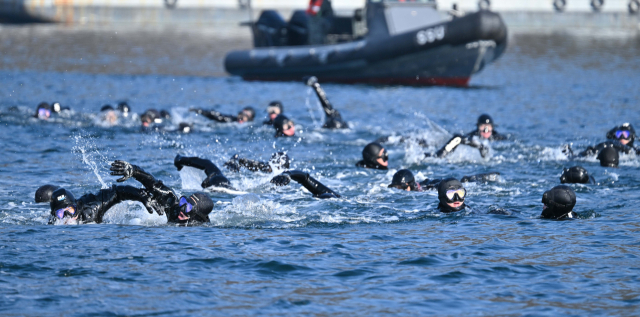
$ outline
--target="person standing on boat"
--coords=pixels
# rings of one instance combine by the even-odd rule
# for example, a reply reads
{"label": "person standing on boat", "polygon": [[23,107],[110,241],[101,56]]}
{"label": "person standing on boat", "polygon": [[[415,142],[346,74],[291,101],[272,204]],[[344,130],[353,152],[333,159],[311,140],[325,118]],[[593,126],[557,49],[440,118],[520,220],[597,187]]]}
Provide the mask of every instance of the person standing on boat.
{"label": "person standing on boat", "polygon": [[306,12],[309,18],[308,21],[308,45],[321,45],[325,43],[325,38],[332,25],[333,13],[332,5],[330,0],[310,0],[308,8]]}

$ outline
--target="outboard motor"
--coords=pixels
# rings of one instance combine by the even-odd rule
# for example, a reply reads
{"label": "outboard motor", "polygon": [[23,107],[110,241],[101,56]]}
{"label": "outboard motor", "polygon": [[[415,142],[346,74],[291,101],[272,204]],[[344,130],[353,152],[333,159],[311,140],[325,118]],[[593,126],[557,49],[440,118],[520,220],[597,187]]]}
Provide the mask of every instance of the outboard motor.
{"label": "outboard motor", "polygon": [[257,22],[253,25],[254,47],[287,46],[287,24],[275,10],[264,10],[261,14]]}
{"label": "outboard motor", "polygon": [[304,10],[295,10],[289,22],[288,27],[288,45],[294,46],[299,45],[308,45],[308,20],[309,18],[307,14]]}

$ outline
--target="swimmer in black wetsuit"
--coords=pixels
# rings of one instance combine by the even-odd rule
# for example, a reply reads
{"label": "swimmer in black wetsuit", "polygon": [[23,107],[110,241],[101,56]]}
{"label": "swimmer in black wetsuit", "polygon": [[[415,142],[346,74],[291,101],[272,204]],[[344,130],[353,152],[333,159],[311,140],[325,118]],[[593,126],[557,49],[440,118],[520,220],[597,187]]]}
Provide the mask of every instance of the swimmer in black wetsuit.
{"label": "swimmer in black wetsuit", "polygon": [[209,160],[196,157],[186,157],[179,155],[177,155],[174,160],[174,164],[179,171],[185,166],[193,167],[204,171],[207,176],[201,184],[202,188],[214,187],[228,189],[236,191],[236,189],[231,186],[229,181],[215,164]]}
{"label": "swimmer in black wetsuit", "polygon": [[273,167],[280,169],[289,169],[290,165],[290,160],[287,154],[283,152],[279,152],[273,154],[268,162],[261,162],[249,159],[239,157],[236,153],[231,159],[223,165],[233,172],[239,172],[242,166],[253,172],[257,172],[258,171],[266,173],[273,173]]}
{"label": "swimmer in black wetsuit", "polygon": [[293,121],[283,115],[278,115],[274,120],[273,126],[276,131],[275,137],[291,137],[295,135],[295,126]]}
{"label": "swimmer in black wetsuit", "polygon": [[50,203],[52,195],[53,192],[59,188],[59,186],[51,185],[47,184],[40,187],[36,190],[35,195],[35,202],[38,203]]}
{"label": "swimmer in black wetsuit", "polygon": [[63,111],[68,111],[71,109],[68,107],[62,107],[60,103],[58,102],[54,102],[50,105],[46,102],[41,102],[38,106],[35,113],[34,117],[41,120],[48,120],[51,116],[53,113],[59,114]]}
{"label": "swimmer in black wetsuit", "polygon": [[457,180],[453,178],[448,178],[439,182],[437,189],[438,189],[438,195],[439,203],[438,208],[441,212],[446,213],[455,212],[460,211],[466,208],[465,202],[465,198],[467,193],[466,190],[461,183]]}
{"label": "swimmer in black wetsuit", "polygon": [[55,190],[50,201],[51,213],[49,224],[54,224],[58,222],[66,223],[87,223],[91,222],[102,223],[104,215],[110,208],[119,203],[128,200],[141,202],[150,214],[156,212],[161,215],[165,213],[168,221],[185,224],[208,221],[208,215],[213,207],[213,203],[209,197],[202,193],[195,193],[191,196],[178,198],[171,189],[140,168],[123,161],[115,161],[111,166],[112,175],[124,176],[116,181],[122,182],[131,177],[142,183],[145,188],[136,188],[132,186],[119,186],[113,185],[112,188],[100,190],[97,194],[86,194],[76,200],[72,193],[63,188]]}
{"label": "swimmer in black wetsuit", "polygon": [[355,166],[359,167],[386,170],[388,169],[388,154],[386,150],[383,146],[376,142],[372,142],[365,146],[362,152],[363,160],[357,162]]}
{"label": "swimmer in black wetsuit", "polygon": [[117,109],[120,113],[122,117],[127,118],[131,113],[131,109],[127,102],[125,101],[121,101],[123,102],[119,102],[117,106]]}
{"label": "swimmer in black wetsuit", "polygon": [[274,123],[275,118],[279,115],[283,114],[283,107],[281,102],[279,101],[273,101],[268,105],[267,110],[268,116],[268,120],[263,121],[264,126],[265,125],[273,125]]}
{"label": "swimmer in black wetsuit", "polygon": [[510,137],[501,134],[494,130],[494,121],[489,115],[483,114],[478,118],[477,125],[477,129],[463,136],[458,134],[454,135],[442,148],[435,153],[425,153],[425,157],[437,157],[439,158],[444,157],[455,150],[460,144],[471,146],[478,149],[483,159],[488,153],[488,149],[478,140],[500,141],[508,139]]}
{"label": "swimmer in black wetsuit", "polygon": [[577,214],[572,211],[576,203],[576,197],[575,193],[571,187],[564,185],[559,185],[543,193],[542,202],[544,204],[541,218],[548,219],[553,219],[560,220],[572,218],[576,218]]}
{"label": "swimmer in black wetsuit", "polygon": [[44,102],[41,102],[38,106],[35,113],[34,117],[41,120],[48,120],[50,117],[52,112],[51,111],[51,107],[48,103]]}
{"label": "swimmer in black wetsuit", "polygon": [[326,116],[325,121],[323,128],[332,129],[349,129],[348,125],[342,118],[338,110],[333,108],[333,107],[327,98],[325,93],[318,82],[316,77],[313,76],[306,79],[306,84],[313,88],[321,103]]}
{"label": "swimmer in black wetsuit", "polygon": [[270,182],[278,186],[284,186],[289,184],[291,180],[296,181],[312,193],[314,197],[323,199],[328,198],[340,198],[341,196],[337,193],[330,189],[308,174],[302,171],[296,170],[291,170],[283,173],[274,177]]}
{"label": "swimmer in black wetsuit", "polygon": [[124,176],[116,181],[123,182],[132,177],[144,186],[144,191],[147,196],[145,206],[150,213],[154,210],[160,215],[165,214],[168,222],[189,225],[210,222],[208,215],[212,211],[214,204],[212,200],[204,193],[198,192],[194,193],[188,197],[185,196],[179,197],[174,193],[172,189],[164,185],[162,181],[156,179],[150,174],[146,172],[136,165],[132,165],[124,161],[116,161],[112,164],[111,171],[111,175]]}
{"label": "swimmer in black wetsuit", "polygon": [[619,164],[619,154],[617,149],[611,146],[607,147],[605,146],[598,154],[597,158],[600,162],[600,165],[604,167],[612,167],[617,168]]}
{"label": "swimmer in black wetsuit", "polygon": [[[405,168],[396,172],[392,179],[392,183],[387,187],[391,188],[395,188],[408,191],[422,191],[437,188],[442,179],[426,179],[420,183],[416,182],[413,173]],[[462,183],[471,182],[480,182],[497,181],[501,173],[495,172],[491,172],[489,173],[485,173],[468,176],[464,176],[461,180]]]}
{"label": "swimmer in black wetsuit", "polygon": [[255,114],[255,110],[251,107],[245,107],[239,112],[237,116],[227,115],[222,114],[214,110],[206,110],[199,108],[193,108],[188,110],[204,116],[211,120],[223,123],[237,122],[239,123],[250,122],[254,120]]}
{"label": "swimmer in black wetsuit", "polygon": [[575,156],[572,149],[568,144],[564,146],[563,152],[570,158],[598,155],[600,151],[611,146],[619,152],[626,154],[632,153],[636,153],[636,155],[640,155],[640,149],[634,146],[634,141],[636,137],[635,130],[632,125],[627,122],[608,131],[606,135],[607,141],[600,143],[594,146],[590,146],[586,149]]}
{"label": "swimmer in black wetsuit", "polygon": [[580,183],[584,184],[589,183],[595,184],[595,179],[588,174],[587,170],[580,166],[573,166],[575,167],[567,168],[563,169],[563,172],[560,178],[561,184],[570,183]]}

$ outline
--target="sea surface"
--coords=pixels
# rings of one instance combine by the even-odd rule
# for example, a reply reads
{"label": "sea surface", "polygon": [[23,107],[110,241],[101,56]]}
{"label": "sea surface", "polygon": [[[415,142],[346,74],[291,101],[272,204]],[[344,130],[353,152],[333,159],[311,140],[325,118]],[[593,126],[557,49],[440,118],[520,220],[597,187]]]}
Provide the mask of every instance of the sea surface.
{"label": "sea surface", "polygon": [[[593,157],[571,161],[561,151],[566,143],[578,151],[605,140],[607,130],[628,121],[640,128],[640,39],[624,37],[593,38],[556,35],[514,35],[504,56],[472,79],[470,88],[379,86],[320,84],[352,128],[340,131],[322,130],[323,114],[314,94],[301,82],[275,83],[249,82],[223,75],[222,58],[227,49],[249,47],[249,39],[216,41],[211,36],[170,34],[78,30],[46,26],[4,26],[0,36],[0,316],[285,315],[425,315],[635,316],[640,315],[640,158],[623,154],[619,168],[602,168]],[[204,157],[218,165],[242,195],[209,192],[215,203],[209,225],[184,227],[167,224],[164,216],[151,215],[138,203],[122,203],[108,211],[103,224],[48,225],[49,205],[34,203],[34,191],[43,184],[54,184],[71,190],[77,197],[117,184],[109,172],[109,163],[119,158],[140,166],[184,196],[199,190],[205,173],[188,167],[178,172],[172,162],[177,154]],[[386,188],[395,172],[403,167],[413,171],[417,180],[463,176],[492,171],[502,174],[497,182],[466,184],[468,211],[451,214],[438,212],[436,192],[407,192]],[[305,171],[343,196],[337,199],[318,200],[295,182],[282,188],[268,182],[275,174],[227,171],[222,165],[233,155],[266,161],[276,151],[287,151],[294,168]],[[567,221],[540,220],[542,193],[558,184],[563,167],[584,166],[597,184],[569,185],[576,191],[578,219]],[[446,159],[424,159],[424,153],[436,151],[454,133],[470,132],[480,114],[489,113],[497,123],[496,131],[513,136],[508,141],[489,143],[490,155],[484,160],[475,149],[462,146]],[[173,119],[159,132],[141,132],[136,115],[111,126],[100,120],[99,107],[126,100],[137,115],[150,108],[169,110]],[[364,145],[387,135],[391,169],[384,171],[355,168]],[[296,138],[274,138],[273,128],[261,125],[271,100],[281,100],[286,114],[296,122]],[[251,124],[217,124],[188,111],[193,106],[234,114],[247,105],[256,108],[258,118]],[[45,122],[31,117],[38,103],[58,101],[72,110]],[[194,124],[191,134],[174,132],[180,121]],[[508,212],[498,215],[489,212],[500,207]],[[123,184],[139,186],[132,178]]]}

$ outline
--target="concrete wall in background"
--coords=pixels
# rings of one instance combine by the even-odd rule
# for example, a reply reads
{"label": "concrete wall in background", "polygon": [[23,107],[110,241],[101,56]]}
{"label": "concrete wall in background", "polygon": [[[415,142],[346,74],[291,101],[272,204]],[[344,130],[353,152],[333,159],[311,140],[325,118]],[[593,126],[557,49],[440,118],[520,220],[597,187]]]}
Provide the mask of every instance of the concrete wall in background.
{"label": "concrete wall in background", "polygon": [[[0,21],[11,22],[41,21],[48,22],[55,22],[82,27],[98,27],[102,26],[131,28],[136,27],[165,28],[212,28],[229,35],[248,33],[248,29],[238,27],[239,23],[249,20],[249,12],[244,6],[249,0],[0,0]],[[586,34],[602,32],[620,32],[626,34],[636,35],[640,33],[640,19],[638,14],[633,15],[628,13],[627,6],[630,0],[604,0],[604,5],[599,13],[593,12],[590,4],[591,0],[566,0],[565,12],[559,13],[554,11],[553,0],[490,0],[491,9],[501,13],[508,27],[510,32],[569,32],[578,31]],[[306,9],[308,0],[252,0],[253,18],[257,17],[262,9],[271,8],[278,9],[287,20],[294,9]],[[465,11],[477,11],[479,0],[438,0],[438,8],[443,11],[449,10],[455,2],[458,8]],[[332,0],[334,7],[339,13],[349,13],[356,9],[364,6],[365,0]],[[174,1],[178,1],[172,10],[166,7]]]}

